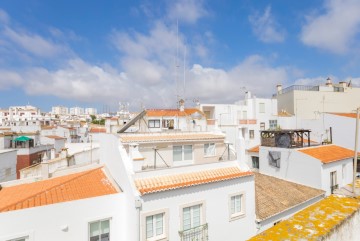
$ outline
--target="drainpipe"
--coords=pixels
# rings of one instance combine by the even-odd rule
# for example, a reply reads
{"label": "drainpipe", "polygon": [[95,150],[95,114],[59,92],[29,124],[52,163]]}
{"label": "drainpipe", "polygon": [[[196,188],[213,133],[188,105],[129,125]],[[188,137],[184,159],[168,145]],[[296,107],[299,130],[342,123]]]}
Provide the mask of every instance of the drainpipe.
{"label": "drainpipe", "polygon": [[138,236],[137,239],[138,241],[142,241],[139,239],[141,239],[140,234],[141,230],[140,219],[140,213],[142,206],[141,199],[140,201],[139,196],[136,200],[135,198],[135,205],[137,212],[138,219],[137,222],[138,229],[137,236]]}

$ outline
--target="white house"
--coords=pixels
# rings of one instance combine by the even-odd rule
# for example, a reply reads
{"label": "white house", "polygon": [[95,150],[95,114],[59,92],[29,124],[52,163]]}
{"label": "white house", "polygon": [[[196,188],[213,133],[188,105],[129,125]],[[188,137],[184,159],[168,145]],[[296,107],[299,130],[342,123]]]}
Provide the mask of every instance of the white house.
{"label": "white house", "polygon": [[318,146],[299,148],[282,148],[276,147],[260,146],[259,151],[259,172],[269,175],[305,185],[326,191],[326,195],[330,195],[335,189],[342,187],[352,182],[353,170],[353,163],[354,151],[335,145],[324,145],[322,146]]}

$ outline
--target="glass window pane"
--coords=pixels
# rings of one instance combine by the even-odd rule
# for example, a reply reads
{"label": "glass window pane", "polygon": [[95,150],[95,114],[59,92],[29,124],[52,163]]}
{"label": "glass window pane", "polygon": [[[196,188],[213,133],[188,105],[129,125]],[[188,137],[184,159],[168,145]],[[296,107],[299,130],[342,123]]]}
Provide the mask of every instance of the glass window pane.
{"label": "glass window pane", "polygon": [[163,213],[161,214],[157,214],[156,217],[156,234],[157,236],[163,234]]}
{"label": "glass window pane", "polygon": [[237,195],[235,199],[235,208],[236,212],[241,212],[241,195]]}
{"label": "glass window pane", "polygon": [[184,160],[190,160],[194,159],[192,157],[192,145],[184,145]]}
{"label": "glass window pane", "polygon": [[100,234],[100,222],[93,222],[95,223],[90,223],[90,237],[93,237],[97,236],[97,238]]}
{"label": "glass window pane", "polygon": [[182,146],[173,146],[173,161],[182,161]]}
{"label": "glass window pane", "polygon": [[153,216],[150,216],[146,217],[146,237],[149,238],[153,237],[154,236],[153,233]]}
{"label": "glass window pane", "polygon": [[103,220],[105,221],[101,221],[101,234],[105,234],[110,233],[110,231],[109,220]]}
{"label": "glass window pane", "polygon": [[231,205],[230,203],[231,209],[231,214],[234,214],[235,212],[235,198],[233,195],[231,198]]}
{"label": "glass window pane", "polygon": [[184,208],[183,211],[183,230],[186,230],[191,228],[191,223],[190,219],[191,217],[190,212],[190,208]]}
{"label": "glass window pane", "polygon": [[192,227],[196,227],[200,226],[200,205],[197,205],[192,207],[193,211],[193,223]]}

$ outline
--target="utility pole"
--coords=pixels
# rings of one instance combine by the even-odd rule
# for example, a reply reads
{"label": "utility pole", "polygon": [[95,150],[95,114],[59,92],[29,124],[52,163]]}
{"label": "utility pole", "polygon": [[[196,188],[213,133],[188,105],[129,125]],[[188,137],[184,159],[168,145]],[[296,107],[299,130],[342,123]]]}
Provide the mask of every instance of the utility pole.
{"label": "utility pole", "polygon": [[355,145],[354,162],[353,179],[353,191],[352,189],[354,196],[355,194],[355,185],[356,181],[357,167],[358,149],[358,132],[359,118],[359,114],[360,108],[359,106],[356,110],[356,122],[355,139]]}

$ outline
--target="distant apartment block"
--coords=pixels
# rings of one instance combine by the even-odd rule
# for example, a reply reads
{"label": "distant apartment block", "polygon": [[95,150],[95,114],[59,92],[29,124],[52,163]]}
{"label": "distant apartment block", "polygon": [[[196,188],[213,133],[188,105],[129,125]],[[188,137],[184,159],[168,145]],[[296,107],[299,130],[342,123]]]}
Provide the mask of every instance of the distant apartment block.
{"label": "distant apartment block", "polygon": [[84,108],[78,107],[74,107],[70,108],[69,114],[72,115],[84,115],[85,113]]}
{"label": "distant apartment block", "polygon": [[95,108],[85,108],[85,114],[90,115],[97,115],[97,109]]}
{"label": "distant apartment block", "polygon": [[69,113],[69,109],[67,107],[61,106],[55,106],[53,107],[52,108],[52,114],[59,115],[67,115]]}

